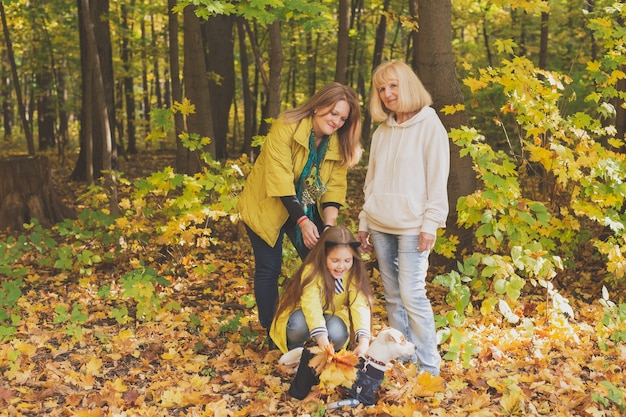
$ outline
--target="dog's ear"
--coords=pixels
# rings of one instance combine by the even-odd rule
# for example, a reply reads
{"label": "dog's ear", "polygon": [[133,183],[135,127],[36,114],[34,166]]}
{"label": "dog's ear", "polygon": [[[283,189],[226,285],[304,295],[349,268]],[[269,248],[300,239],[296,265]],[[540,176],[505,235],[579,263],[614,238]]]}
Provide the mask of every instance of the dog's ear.
{"label": "dog's ear", "polygon": [[394,342],[400,345],[406,343],[406,339],[404,335],[402,333],[398,332],[390,332],[387,334],[388,340],[389,340]]}

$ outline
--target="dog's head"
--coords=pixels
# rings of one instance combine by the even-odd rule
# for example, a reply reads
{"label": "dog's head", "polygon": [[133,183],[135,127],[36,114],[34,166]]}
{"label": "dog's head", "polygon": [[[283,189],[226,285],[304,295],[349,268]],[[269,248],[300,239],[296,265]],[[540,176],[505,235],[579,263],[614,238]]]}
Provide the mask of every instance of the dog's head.
{"label": "dog's head", "polygon": [[386,328],[381,330],[377,336],[372,342],[367,352],[369,356],[385,363],[387,363],[399,357],[413,355],[416,350],[416,346],[405,338],[403,333],[393,328]]}

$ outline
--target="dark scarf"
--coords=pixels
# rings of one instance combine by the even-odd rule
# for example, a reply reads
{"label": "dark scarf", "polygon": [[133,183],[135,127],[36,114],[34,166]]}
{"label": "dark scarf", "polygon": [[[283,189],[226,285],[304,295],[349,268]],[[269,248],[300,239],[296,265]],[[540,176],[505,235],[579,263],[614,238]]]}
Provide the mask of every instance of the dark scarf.
{"label": "dark scarf", "polygon": [[[306,163],[296,185],[296,195],[303,208],[305,215],[314,223],[315,202],[312,204],[303,202],[303,194],[307,187],[312,189],[325,186],[321,182],[319,175],[319,165],[323,160],[329,144],[329,136],[324,136],[316,151],[315,148],[315,136],[312,129],[309,139],[309,155]],[[302,242],[301,230],[297,226],[296,231],[298,241]]]}

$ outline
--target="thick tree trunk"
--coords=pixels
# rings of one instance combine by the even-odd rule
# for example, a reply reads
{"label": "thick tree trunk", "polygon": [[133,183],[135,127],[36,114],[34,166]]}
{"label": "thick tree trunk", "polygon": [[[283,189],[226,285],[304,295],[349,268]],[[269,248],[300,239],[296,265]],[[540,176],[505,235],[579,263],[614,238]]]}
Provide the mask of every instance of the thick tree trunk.
{"label": "thick tree trunk", "polygon": [[64,204],[56,194],[51,179],[51,172],[48,160],[45,156],[29,157],[23,156],[0,159],[0,206],[0,229],[21,230],[24,224],[37,219],[42,226],[48,227],[65,219],[74,217],[73,211]]}
{"label": "thick tree trunk", "polygon": [[[455,105],[464,102],[463,95],[458,82],[452,49],[451,10],[451,0],[419,0],[419,29],[416,46],[418,51],[417,58],[417,72],[420,78],[433,97],[434,105],[447,129],[459,128],[463,125],[468,125],[468,120],[465,112],[458,112],[452,115],[445,115],[440,112],[445,105]],[[476,181],[471,159],[460,156],[460,148],[451,142],[450,150],[451,168],[448,184],[448,189],[450,210],[447,225],[447,234],[453,234],[460,238],[458,260],[462,258],[463,252],[471,251],[473,235],[472,231],[458,227],[457,218],[456,203],[459,197],[470,194],[475,191]],[[456,259],[446,263],[451,267],[456,267]],[[434,261],[439,263],[444,261],[435,257]]]}
{"label": "thick tree trunk", "polygon": [[220,159],[227,158],[227,144],[229,113],[235,94],[234,41],[233,34],[234,16],[218,15],[209,18],[202,26],[206,44],[208,45],[207,67],[209,73],[219,75],[219,81],[212,76],[209,81],[209,85],[213,123],[215,150],[215,158]]}
{"label": "thick tree trunk", "polygon": [[[200,21],[194,11],[196,7],[188,6],[183,10],[184,20],[184,50],[183,83],[185,91],[185,95],[195,107],[195,112],[187,117],[187,126],[188,133],[210,138],[214,137],[212,118],[210,106],[210,96],[205,58],[202,39]],[[203,163],[200,157],[200,151],[188,151],[185,166],[181,172],[192,174],[200,172]],[[205,150],[215,157],[215,143],[211,142]]]}
{"label": "thick tree trunk", "polygon": [[[81,60],[82,90],[82,103],[80,141],[80,151],[71,179],[90,182],[90,171],[94,179],[102,176],[102,171],[108,167],[117,168],[117,147],[113,128],[116,124],[114,97],[114,81],[110,30],[108,20],[104,18],[109,12],[109,0],[90,0],[86,3],[81,0],[77,0],[79,13],[79,21]],[[95,39],[95,51],[90,51],[89,44],[90,31]],[[104,103],[97,101],[100,87],[104,89]],[[100,66],[95,68],[93,60],[97,57]],[[89,114],[93,117],[90,121],[85,116]],[[89,130],[92,136],[86,135]],[[89,156],[89,148],[93,152]],[[88,10],[88,15],[82,12]]]}

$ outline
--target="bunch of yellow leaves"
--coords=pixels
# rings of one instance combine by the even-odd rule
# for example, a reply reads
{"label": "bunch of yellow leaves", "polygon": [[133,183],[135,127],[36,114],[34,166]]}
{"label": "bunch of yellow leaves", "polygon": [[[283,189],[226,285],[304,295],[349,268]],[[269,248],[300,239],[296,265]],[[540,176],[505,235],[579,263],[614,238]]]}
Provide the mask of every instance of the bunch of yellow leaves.
{"label": "bunch of yellow leaves", "polygon": [[313,356],[308,365],[315,369],[317,375],[319,375],[320,383],[320,387],[331,390],[339,386],[351,387],[356,378],[357,372],[356,366],[359,362],[359,358],[352,352],[345,349],[335,353],[330,345],[323,349],[316,347],[310,349]]}

